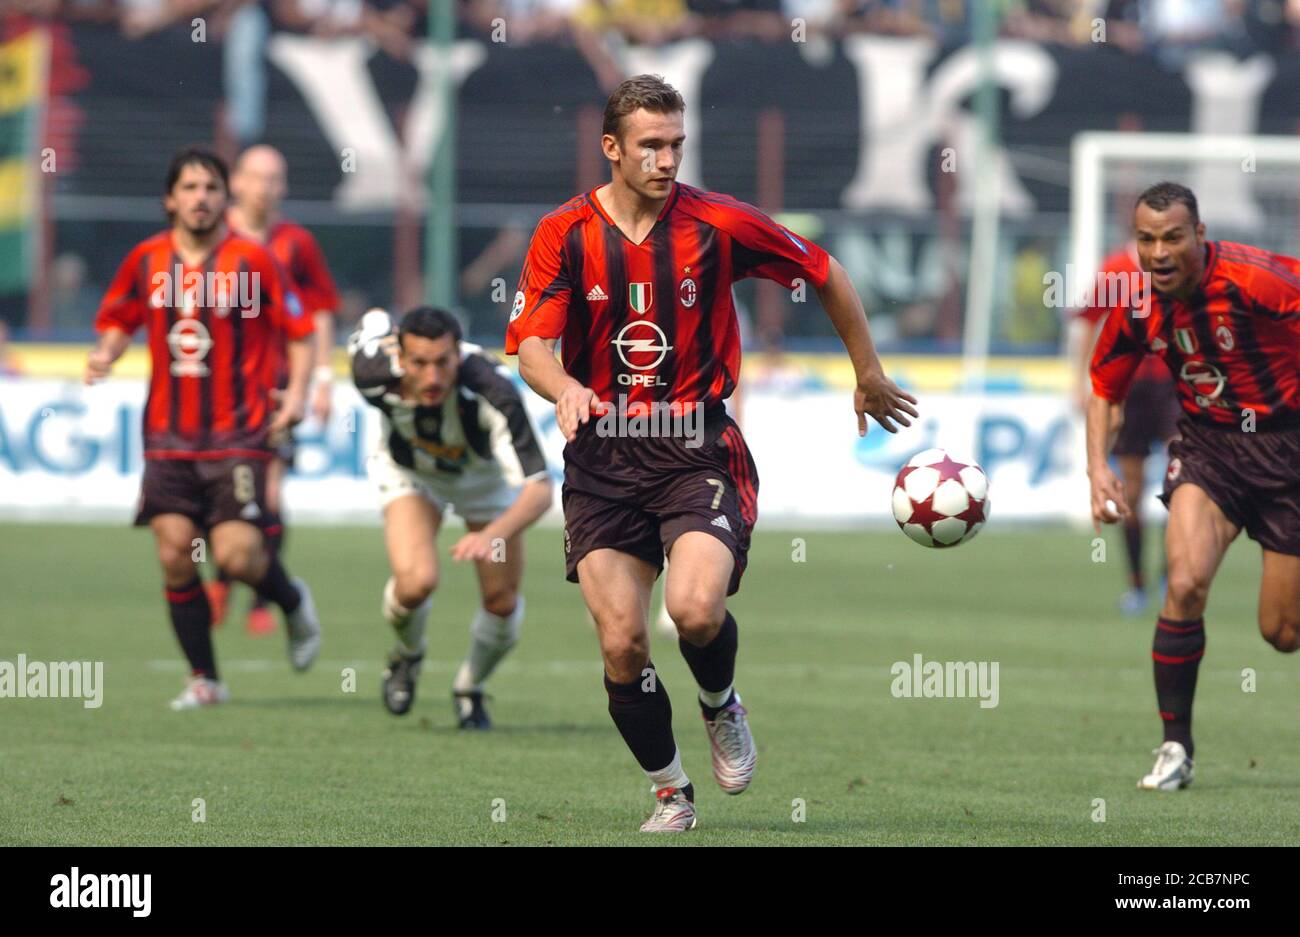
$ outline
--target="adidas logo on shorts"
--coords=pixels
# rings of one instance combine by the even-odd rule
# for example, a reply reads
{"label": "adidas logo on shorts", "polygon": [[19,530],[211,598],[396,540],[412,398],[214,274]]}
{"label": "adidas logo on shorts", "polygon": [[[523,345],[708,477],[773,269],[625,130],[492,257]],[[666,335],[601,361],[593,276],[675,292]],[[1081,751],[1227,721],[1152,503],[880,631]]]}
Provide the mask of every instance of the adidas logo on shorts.
{"label": "adidas logo on shorts", "polygon": [[727,530],[729,533],[732,532],[728,521],[726,515],[720,515],[712,521],[711,525]]}

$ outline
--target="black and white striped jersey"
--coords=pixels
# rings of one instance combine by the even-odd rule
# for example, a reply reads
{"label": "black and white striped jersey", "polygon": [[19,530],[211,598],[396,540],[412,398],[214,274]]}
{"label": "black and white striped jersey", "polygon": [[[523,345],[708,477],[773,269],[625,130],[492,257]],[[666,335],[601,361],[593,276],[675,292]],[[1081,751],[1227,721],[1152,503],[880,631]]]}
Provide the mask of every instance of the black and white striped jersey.
{"label": "black and white striped jersey", "polygon": [[449,482],[461,481],[477,486],[497,475],[512,487],[548,475],[548,466],[540,445],[539,433],[507,368],[475,344],[460,342],[461,358],[456,389],[438,406],[419,405],[401,398],[396,332],[379,330],[380,321],[369,312],[364,323],[347,341],[354,382],[365,400],[384,414],[380,443],[398,465]]}

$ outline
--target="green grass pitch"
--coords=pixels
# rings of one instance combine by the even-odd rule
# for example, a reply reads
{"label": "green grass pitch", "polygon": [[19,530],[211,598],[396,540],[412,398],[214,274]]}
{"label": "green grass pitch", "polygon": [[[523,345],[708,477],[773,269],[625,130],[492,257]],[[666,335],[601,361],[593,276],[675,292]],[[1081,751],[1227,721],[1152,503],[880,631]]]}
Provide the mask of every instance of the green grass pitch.
{"label": "green grass pitch", "polygon": [[[696,788],[701,827],[673,844],[1300,844],[1300,660],[1279,655],[1259,638],[1255,621],[1259,550],[1245,541],[1233,548],[1212,593],[1197,708],[1198,777],[1189,791],[1160,795],[1134,789],[1160,739],[1148,661],[1154,614],[1127,620],[1113,610],[1122,577],[1121,543],[1111,534],[1109,562],[1094,563],[1090,530],[996,527],[955,551],[925,551],[892,529],[829,533],[770,530],[760,524],[743,589],[731,606],[742,628],[738,678],[760,749],[756,780],[742,797],[726,797],[715,787],[689,675],[673,641],[652,637],[654,658],[674,703],[678,741]],[[105,663],[104,704],[95,711],[74,700],[0,699],[0,844],[626,844],[646,842],[636,828],[652,806],[648,786],[608,718],[596,643],[575,587],[563,581],[558,530],[531,533],[524,638],[491,683],[496,731],[469,735],[453,729],[448,692],[476,595],[470,568],[446,568],[431,618],[431,650],[412,714],[394,719],[378,701],[379,671],[391,638],[377,612],[386,566],[377,528],[292,528],[287,564],[312,583],[327,628],[321,659],[305,676],[290,672],[281,635],[253,639],[242,631],[243,592],[216,644],[234,700],[222,709],[176,714],[165,704],[183,686],[184,670],[169,629],[148,533],[111,526],[0,525],[0,660],[99,660]],[[975,699],[899,699],[891,695],[890,665],[919,653],[927,660],[999,662],[1000,705],[983,710]],[[343,692],[343,670],[356,668],[356,692]],[[1243,668],[1256,671],[1256,692],[1243,692]],[[805,562],[792,561],[794,537],[805,539]],[[195,798],[205,801],[206,821],[193,822]]]}

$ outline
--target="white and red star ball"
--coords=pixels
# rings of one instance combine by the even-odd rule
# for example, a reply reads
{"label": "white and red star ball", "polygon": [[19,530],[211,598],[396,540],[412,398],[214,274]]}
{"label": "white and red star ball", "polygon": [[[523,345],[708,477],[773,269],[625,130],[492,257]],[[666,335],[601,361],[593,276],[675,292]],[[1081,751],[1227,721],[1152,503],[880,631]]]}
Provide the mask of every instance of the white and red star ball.
{"label": "white and red star ball", "polygon": [[946,451],[937,448],[924,451],[912,457],[897,475],[892,498],[893,515],[902,530],[909,538],[926,547],[941,548],[954,546],[972,539],[984,525],[989,512],[988,481],[982,469],[975,463],[956,461]]}

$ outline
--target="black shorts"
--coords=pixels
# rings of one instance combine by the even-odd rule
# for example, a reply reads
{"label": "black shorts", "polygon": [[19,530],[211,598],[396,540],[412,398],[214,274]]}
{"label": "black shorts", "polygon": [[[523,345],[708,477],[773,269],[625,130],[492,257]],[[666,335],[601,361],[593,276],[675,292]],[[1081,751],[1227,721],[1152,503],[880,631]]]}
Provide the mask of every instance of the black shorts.
{"label": "black shorts", "polygon": [[601,438],[594,420],[581,428],[576,440],[565,447],[565,480],[562,491],[565,526],[566,579],[578,583],[577,563],[595,549],[610,548],[639,557],[662,571],[664,557],[680,534],[699,530],[717,538],[729,548],[735,560],[727,595],[736,593],[745,568],[752,530],[757,517],[758,474],[753,459],[736,423],[722,412],[706,420],[701,445],[689,448],[683,438]]}
{"label": "black shorts", "polygon": [[1192,483],[1203,489],[1233,524],[1245,529],[1249,537],[1268,550],[1284,554],[1300,556],[1300,428],[1245,432],[1235,423],[1220,429],[1186,418],[1179,423],[1180,438],[1170,444],[1170,459],[1160,500],[1168,507],[1174,490],[1183,483]]}
{"label": "black shorts", "polygon": [[289,428],[269,436],[269,444],[275,457],[284,463],[291,470],[295,463],[297,445],[293,430]]}
{"label": "black shorts", "polygon": [[1124,418],[1112,450],[1113,455],[1149,457],[1154,446],[1166,443],[1177,435],[1178,421],[1182,412],[1174,386],[1169,379],[1137,379],[1132,385],[1124,405]]}
{"label": "black shorts", "polygon": [[214,460],[168,459],[146,459],[138,512],[134,522],[136,526],[146,526],[154,516],[172,513],[188,516],[198,527],[209,530],[224,521],[243,520],[260,528],[273,521],[265,502],[266,480],[268,460],[264,458],[239,457]]}

